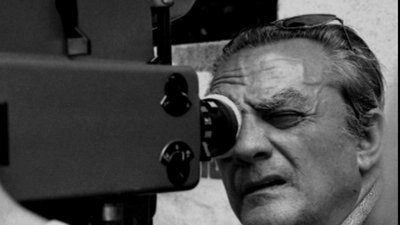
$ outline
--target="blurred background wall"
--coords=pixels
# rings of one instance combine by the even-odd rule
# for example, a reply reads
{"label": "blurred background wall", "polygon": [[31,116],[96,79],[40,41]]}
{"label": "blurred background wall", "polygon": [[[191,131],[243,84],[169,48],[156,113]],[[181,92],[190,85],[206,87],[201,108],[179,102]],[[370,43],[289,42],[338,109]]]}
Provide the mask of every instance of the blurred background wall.
{"label": "blurred background wall", "polygon": [[[277,14],[279,18],[310,13],[332,13],[343,19],[345,24],[353,27],[375,52],[383,67],[383,71],[386,81],[386,125],[383,146],[384,154],[382,159],[384,166],[385,190],[384,195],[377,207],[376,213],[382,216],[387,221],[380,221],[376,224],[383,224],[392,225],[397,224],[398,214],[398,119],[398,0],[392,0],[337,0],[333,1],[319,0],[278,0]],[[199,184],[195,189],[183,192],[160,194],[158,196],[157,210],[154,220],[154,225],[236,225],[240,224],[232,213],[221,181],[214,163],[203,164],[202,177]],[[192,44],[182,44],[173,46],[173,64],[178,65],[188,65],[194,67],[198,73],[200,84],[200,97],[204,95],[211,77],[210,71],[214,58],[221,53],[222,47],[227,41],[215,41]]]}

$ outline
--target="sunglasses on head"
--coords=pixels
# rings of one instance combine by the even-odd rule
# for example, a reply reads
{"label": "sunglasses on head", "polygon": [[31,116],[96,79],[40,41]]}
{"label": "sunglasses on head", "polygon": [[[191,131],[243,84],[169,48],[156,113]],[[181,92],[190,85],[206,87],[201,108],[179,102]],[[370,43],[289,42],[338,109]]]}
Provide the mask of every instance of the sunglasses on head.
{"label": "sunglasses on head", "polygon": [[273,25],[279,28],[288,30],[313,28],[326,25],[331,22],[336,20],[340,22],[342,26],[344,34],[345,34],[348,45],[350,50],[354,51],[348,34],[346,30],[342,19],[339,18],[332,14],[309,14],[305,15],[302,15],[288,18],[275,21],[270,24]]}

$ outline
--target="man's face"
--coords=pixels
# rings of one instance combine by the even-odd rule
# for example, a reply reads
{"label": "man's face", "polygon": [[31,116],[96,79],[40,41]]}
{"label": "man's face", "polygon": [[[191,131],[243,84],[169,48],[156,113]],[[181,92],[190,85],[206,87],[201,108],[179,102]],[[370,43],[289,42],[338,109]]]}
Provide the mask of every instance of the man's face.
{"label": "man's face", "polygon": [[327,66],[328,59],[318,44],[302,39],[295,39],[252,49],[240,51],[218,68],[216,76],[211,85],[210,92],[225,95],[236,103],[242,114],[242,126],[231,156],[218,160],[218,163],[232,208],[244,225],[290,225],[339,224],[353,208],[359,194],[361,185],[361,176],[357,165],[356,152],[357,139],[349,134],[346,129],[346,106],[338,90],[328,85],[329,78],[324,72]]}

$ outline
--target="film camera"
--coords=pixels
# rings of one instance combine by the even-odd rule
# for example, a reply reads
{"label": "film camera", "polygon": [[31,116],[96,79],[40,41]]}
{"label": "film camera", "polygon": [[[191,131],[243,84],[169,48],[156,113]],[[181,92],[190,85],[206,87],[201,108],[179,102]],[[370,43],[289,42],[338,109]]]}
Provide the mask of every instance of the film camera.
{"label": "film camera", "polygon": [[[169,19],[179,16],[190,8],[191,1],[139,1],[117,0],[98,1],[54,0],[18,1],[7,0],[0,3],[1,20],[0,55],[0,180],[5,189],[17,200],[30,209],[43,215],[61,219],[72,224],[150,224],[155,208],[155,193],[191,189],[199,182],[200,162],[226,153],[234,143],[241,122],[237,110],[231,100],[216,94],[199,100],[197,76],[191,67],[171,66],[171,45],[169,39]],[[152,29],[156,29],[154,39],[157,45],[156,58],[153,53]],[[157,20],[152,21],[151,8]]]}

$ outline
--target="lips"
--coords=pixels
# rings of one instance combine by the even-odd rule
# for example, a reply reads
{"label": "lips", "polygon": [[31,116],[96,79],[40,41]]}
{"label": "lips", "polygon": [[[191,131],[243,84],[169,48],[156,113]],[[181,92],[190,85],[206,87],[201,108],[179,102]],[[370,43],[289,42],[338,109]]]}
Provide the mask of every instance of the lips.
{"label": "lips", "polygon": [[244,196],[255,192],[262,189],[270,189],[277,188],[286,184],[287,184],[287,182],[282,176],[278,175],[269,175],[258,181],[254,182],[248,182],[241,186],[241,190],[242,196]]}

